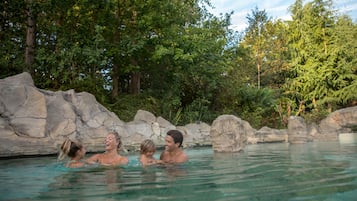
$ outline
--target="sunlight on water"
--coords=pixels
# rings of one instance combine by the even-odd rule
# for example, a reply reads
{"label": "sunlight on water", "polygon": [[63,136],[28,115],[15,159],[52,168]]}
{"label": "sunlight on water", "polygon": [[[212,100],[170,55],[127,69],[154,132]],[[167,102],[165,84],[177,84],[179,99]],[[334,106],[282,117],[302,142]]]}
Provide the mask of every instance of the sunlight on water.
{"label": "sunlight on water", "polygon": [[[0,191],[0,200],[119,200],[201,200],[205,201],[216,200],[222,201],[231,200],[289,200],[293,201],[308,200],[354,200],[357,196],[357,144],[356,139],[348,142],[319,142],[295,145],[283,144],[270,144],[248,145],[242,153],[215,153],[209,148],[198,148],[185,150],[191,159],[188,163],[177,166],[141,167],[137,161],[138,154],[129,154],[130,164],[124,167],[90,167],[78,169],[68,169],[56,161],[56,157],[27,158],[21,159],[1,160],[0,169],[1,186]],[[158,157],[159,152],[154,156]]]}

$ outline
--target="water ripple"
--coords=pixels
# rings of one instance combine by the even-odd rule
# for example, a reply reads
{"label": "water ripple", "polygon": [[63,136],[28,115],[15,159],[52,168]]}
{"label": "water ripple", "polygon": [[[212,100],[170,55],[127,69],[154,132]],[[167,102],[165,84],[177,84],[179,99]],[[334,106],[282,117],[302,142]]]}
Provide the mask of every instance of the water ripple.
{"label": "water ripple", "polygon": [[[139,200],[201,200],[206,201],[257,200],[353,200],[357,195],[357,146],[349,144],[343,145],[336,143],[312,143],[302,145],[292,146],[285,144],[268,144],[247,146],[244,152],[238,153],[215,153],[209,148],[186,150],[191,159],[188,163],[176,166],[143,167],[136,165],[130,165],[126,167],[94,167],[78,169],[66,169],[53,158],[4,160],[0,165],[0,177],[2,184],[0,190],[0,200],[101,200],[122,200],[126,201]],[[136,160],[137,155],[133,154],[128,157],[132,160]]]}

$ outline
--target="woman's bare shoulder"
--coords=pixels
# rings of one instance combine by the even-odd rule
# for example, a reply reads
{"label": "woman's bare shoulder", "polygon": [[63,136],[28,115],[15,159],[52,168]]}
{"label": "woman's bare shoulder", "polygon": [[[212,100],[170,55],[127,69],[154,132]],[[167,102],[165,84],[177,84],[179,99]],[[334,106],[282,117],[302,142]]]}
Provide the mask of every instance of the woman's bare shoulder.
{"label": "woman's bare shoulder", "polygon": [[123,157],[122,155],[120,160],[122,164],[128,164],[129,162],[129,161],[128,157],[124,156]]}

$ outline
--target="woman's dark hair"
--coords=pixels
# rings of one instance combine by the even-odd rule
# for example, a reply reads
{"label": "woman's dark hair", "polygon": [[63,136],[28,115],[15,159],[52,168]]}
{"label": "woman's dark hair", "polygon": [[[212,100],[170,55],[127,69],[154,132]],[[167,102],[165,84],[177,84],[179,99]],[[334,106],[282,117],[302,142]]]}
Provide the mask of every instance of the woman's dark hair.
{"label": "woman's dark hair", "polygon": [[74,141],[71,140],[67,138],[62,144],[61,147],[61,151],[59,157],[60,160],[62,160],[66,155],[71,158],[76,156],[78,150],[81,150],[83,146],[81,143]]}

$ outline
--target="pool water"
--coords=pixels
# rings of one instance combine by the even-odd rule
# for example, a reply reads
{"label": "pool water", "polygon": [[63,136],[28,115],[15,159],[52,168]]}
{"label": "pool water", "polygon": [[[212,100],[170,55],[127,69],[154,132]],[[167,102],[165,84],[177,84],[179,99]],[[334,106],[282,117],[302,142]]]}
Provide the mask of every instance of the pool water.
{"label": "pool water", "polygon": [[[141,167],[138,162],[138,153],[132,153],[128,156],[130,161],[128,165],[123,167],[89,167],[77,169],[69,169],[64,167],[62,163],[57,162],[55,156],[45,157],[14,159],[0,160],[0,200],[94,200],[98,201],[117,200],[201,200],[205,201],[216,200],[222,201],[237,200],[289,200],[293,201],[308,200],[357,200],[357,141],[347,143],[333,142],[325,142],[290,145],[286,143],[249,145],[240,153],[214,153],[210,147],[189,149],[185,150],[190,158],[189,162],[176,166]],[[157,158],[160,153],[156,153]]]}

